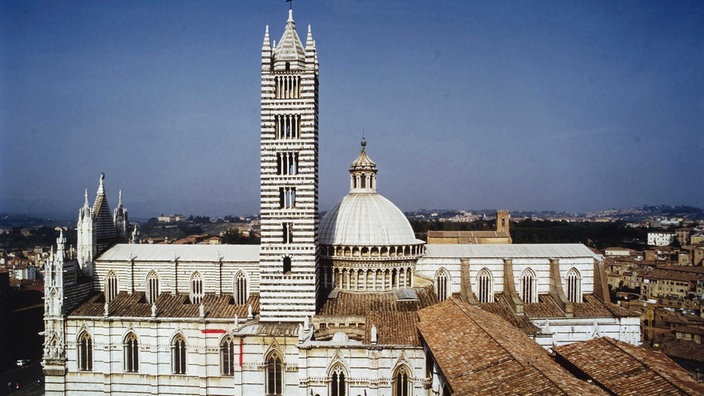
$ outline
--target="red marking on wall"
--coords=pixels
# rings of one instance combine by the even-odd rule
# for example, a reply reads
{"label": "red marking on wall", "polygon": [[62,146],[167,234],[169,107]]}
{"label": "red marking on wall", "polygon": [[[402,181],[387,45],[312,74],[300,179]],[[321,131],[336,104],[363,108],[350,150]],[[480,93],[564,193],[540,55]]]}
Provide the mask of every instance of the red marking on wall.
{"label": "red marking on wall", "polygon": [[200,331],[204,334],[222,334],[226,333],[226,330],[222,329],[205,329]]}
{"label": "red marking on wall", "polygon": [[242,366],[243,362],[243,338],[240,338],[239,349],[239,363],[240,367]]}

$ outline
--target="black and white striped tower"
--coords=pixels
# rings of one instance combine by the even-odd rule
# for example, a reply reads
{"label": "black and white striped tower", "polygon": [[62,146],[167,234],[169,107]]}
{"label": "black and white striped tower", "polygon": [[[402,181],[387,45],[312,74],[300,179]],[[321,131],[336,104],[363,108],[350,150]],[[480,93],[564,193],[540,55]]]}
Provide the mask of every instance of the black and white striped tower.
{"label": "black and white striped tower", "polygon": [[317,266],[318,188],[318,62],[316,48],[309,25],[305,48],[296,31],[292,11],[289,10],[288,20],[280,41],[271,45],[267,25],[262,51],[261,110],[261,182],[260,320],[271,322],[298,322],[315,313],[318,283],[316,274]]}

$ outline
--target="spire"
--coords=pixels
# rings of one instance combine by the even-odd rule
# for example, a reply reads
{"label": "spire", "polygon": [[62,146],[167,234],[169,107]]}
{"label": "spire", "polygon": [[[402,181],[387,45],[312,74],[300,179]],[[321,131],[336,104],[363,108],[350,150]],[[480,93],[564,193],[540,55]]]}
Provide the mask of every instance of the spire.
{"label": "spire", "polygon": [[308,28],[306,42],[306,49],[307,51],[314,50],[315,48],[315,42],[313,38],[311,26],[309,23]]}
{"label": "spire", "polygon": [[61,228],[59,237],[57,239],[57,254],[63,259],[64,256],[66,239],[63,234],[63,228],[62,230]]}
{"label": "spire", "polygon": [[292,10],[289,10],[289,15],[284,32],[279,42],[274,51],[274,69],[277,71],[300,70],[304,68],[305,60],[305,50],[297,33]]}
{"label": "spire", "polygon": [[90,207],[89,206],[88,189],[85,189],[85,191],[84,198],[85,196],[84,204],[84,208]]}
{"label": "spire", "polygon": [[269,33],[269,27],[267,24],[265,28],[265,33],[262,48],[264,50],[270,50],[271,48],[271,43]]}
{"label": "spire", "polygon": [[118,197],[118,207],[122,207],[123,206],[122,201],[122,192],[123,191],[119,190]]}
{"label": "spire", "polygon": [[102,171],[100,177],[99,187],[97,192],[99,195],[104,194],[104,183],[105,175]]}
{"label": "spire", "polygon": [[93,220],[93,236],[95,243],[93,257],[96,257],[116,242],[118,235],[114,221],[112,212],[109,207],[108,200],[105,193],[105,174],[101,172],[99,187],[97,193],[96,199],[94,203],[92,212]]}

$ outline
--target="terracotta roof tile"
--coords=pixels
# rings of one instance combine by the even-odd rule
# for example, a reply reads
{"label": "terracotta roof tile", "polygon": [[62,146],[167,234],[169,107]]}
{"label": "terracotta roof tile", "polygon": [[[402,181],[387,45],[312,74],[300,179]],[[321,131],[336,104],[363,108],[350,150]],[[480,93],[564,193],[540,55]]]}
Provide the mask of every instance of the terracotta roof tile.
{"label": "terracotta roof tile", "polygon": [[527,316],[515,314],[512,308],[511,308],[506,300],[504,295],[499,293],[495,295],[496,303],[480,303],[479,306],[483,310],[499,316],[509,323],[519,329],[528,336],[534,336],[539,331],[538,327],[532,324]]}
{"label": "terracotta roof tile", "polygon": [[605,394],[601,389],[575,378],[551,359],[547,352],[517,329],[499,317],[479,308],[453,298],[446,301],[418,311],[420,321],[418,325],[422,338],[429,348],[443,375],[450,385],[454,394],[468,395],[479,394]]}
{"label": "terracotta roof tile", "polygon": [[372,325],[377,326],[377,345],[405,345],[420,346],[420,342],[416,325],[418,321],[417,312],[377,312],[369,312],[366,319],[366,324],[364,341],[365,345],[370,343],[370,333]]}
{"label": "terracotta roof tile", "polygon": [[669,395],[704,394],[704,386],[698,383],[683,369],[664,354],[629,344],[606,337],[554,348],[558,361],[566,361],[587,376],[604,388],[615,394],[622,395],[656,394],[661,395]]}
{"label": "terracotta roof tile", "polygon": [[524,314],[531,318],[548,318],[565,317],[564,313],[549,295],[538,295],[539,302],[535,303],[528,303],[524,304]]}
{"label": "terracotta roof tile", "polygon": [[[253,314],[259,313],[259,294],[252,293],[246,304],[235,304],[231,295],[225,295],[206,294],[203,298],[203,304],[205,308],[206,318],[232,318],[236,315],[242,319],[248,315],[248,305],[252,305]],[[151,305],[146,300],[144,292],[137,292],[130,294],[121,291],[109,304],[109,317],[152,317]],[[157,310],[156,317],[183,318],[198,318],[200,313],[199,304],[191,304],[187,294],[181,294],[161,293],[156,302]],[[103,293],[97,293],[71,312],[70,316],[86,316],[103,317],[105,300]]]}
{"label": "terracotta roof tile", "polygon": [[658,349],[660,351],[671,357],[699,362],[704,362],[704,345],[695,343],[691,341],[668,339],[661,342]]}
{"label": "terracotta roof tile", "polygon": [[317,313],[319,315],[342,316],[363,316],[372,311],[384,311],[388,312],[407,311],[414,311],[431,305],[437,302],[437,298],[432,289],[432,285],[427,287],[413,288],[418,298],[417,302],[398,301],[393,291],[384,292],[364,293],[338,292],[337,297],[327,299]]}
{"label": "terracotta roof tile", "polygon": [[359,317],[364,318],[364,324],[362,342],[370,343],[370,333],[372,324],[377,326],[378,345],[420,345],[416,328],[417,318],[417,310],[437,303],[437,298],[431,286],[412,288],[418,300],[407,301],[398,300],[394,291],[369,293],[336,292],[336,297],[327,299],[316,315],[316,320],[324,322],[326,317],[336,318],[343,317]]}

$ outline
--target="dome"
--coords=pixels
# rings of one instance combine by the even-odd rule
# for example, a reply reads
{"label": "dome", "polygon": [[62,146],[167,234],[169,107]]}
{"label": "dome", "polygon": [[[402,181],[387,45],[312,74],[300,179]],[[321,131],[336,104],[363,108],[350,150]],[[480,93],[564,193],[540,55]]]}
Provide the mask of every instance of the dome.
{"label": "dome", "polygon": [[423,243],[417,239],[409,222],[401,210],[390,201],[379,194],[375,193],[351,193],[345,196],[339,204],[329,211],[320,223],[319,234],[319,243],[326,245],[362,245],[373,246],[396,245],[407,245]]}

